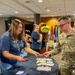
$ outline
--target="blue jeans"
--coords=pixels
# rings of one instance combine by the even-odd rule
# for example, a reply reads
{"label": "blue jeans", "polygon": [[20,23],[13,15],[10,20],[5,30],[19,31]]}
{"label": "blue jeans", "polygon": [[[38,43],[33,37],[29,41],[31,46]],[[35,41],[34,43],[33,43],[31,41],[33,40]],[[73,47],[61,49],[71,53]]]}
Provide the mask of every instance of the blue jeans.
{"label": "blue jeans", "polygon": [[1,70],[4,71],[5,71],[11,68],[13,66],[11,65],[10,64],[1,62]]}
{"label": "blue jeans", "polygon": [[[13,67],[13,65],[11,65],[7,63],[1,62],[1,71],[7,71],[9,69]],[[23,66],[22,63],[23,62],[16,62],[18,63],[14,64],[14,68],[15,67]]]}
{"label": "blue jeans", "polygon": [[[6,75],[10,74],[10,75],[14,75],[14,74],[13,70],[16,68],[20,67],[22,64],[23,63],[19,62],[13,65],[9,65],[11,64],[1,62],[1,75]],[[13,73],[13,74],[12,74],[12,73]]]}

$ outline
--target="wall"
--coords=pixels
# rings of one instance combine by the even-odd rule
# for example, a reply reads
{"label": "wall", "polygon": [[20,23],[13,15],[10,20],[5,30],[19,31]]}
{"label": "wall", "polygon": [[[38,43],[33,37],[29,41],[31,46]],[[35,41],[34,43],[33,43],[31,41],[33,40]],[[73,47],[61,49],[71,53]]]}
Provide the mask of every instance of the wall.
{"label": "wall", "polygon": [[30,22],[26,20],[16,17],[16,18],[20,19],[23,23],[27,25],[28,24],[32,25],[33,23],[34,22]]}
{"label": "wall", "polygon": [[0,17],[0,37],[5,31],[5,20],[6,20],[8,19],[4,17]]}
{"label": "wall", "polygon": [[[6,17],[0,17],[0,37],[6,30],[5,23],[6,22],[4,21],[9,19]],[[25,25],[31,24],[32,26],[33,22],[31,22],[18,18],[19,19],[25,24],[27,24]]]}
{"label": "wall", "polygon": [[[0,37],[5,31],[5,20],[6,20],[8,19],[4,17],[0,17]],[[46,23],[53,18],[51,17],[46,17],[44,18],[45,17],[41,18],[41,22],[46,22]],[[25,24],[28,25],[26,24],[31,24],[32,26],[33,22],[31,22],[18,18],[19,19]]]}

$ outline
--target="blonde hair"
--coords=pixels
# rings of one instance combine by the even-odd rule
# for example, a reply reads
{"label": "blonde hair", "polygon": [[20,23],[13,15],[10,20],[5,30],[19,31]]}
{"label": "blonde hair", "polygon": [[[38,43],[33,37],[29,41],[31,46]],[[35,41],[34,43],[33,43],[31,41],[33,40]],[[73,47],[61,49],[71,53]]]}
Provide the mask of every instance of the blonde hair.
{"label": "blonde hair", "polygon": [[[25,36],[24,29],[24,24],[18,19],[14,19],[12,22],[10,27],[8,31],[10,32],[10,35],[13,40],[17,40],[19,37],[20,40],[24,40],[24,34]],[[22,24],[23,28],[22,33],[21,31],[21,35],[20,33],[18,36],[16,32],[19,25],[20,24]]]}
{"label": "blonde hair", "polygon": [[33,30],[39,25],[35,24],[33,26]]}

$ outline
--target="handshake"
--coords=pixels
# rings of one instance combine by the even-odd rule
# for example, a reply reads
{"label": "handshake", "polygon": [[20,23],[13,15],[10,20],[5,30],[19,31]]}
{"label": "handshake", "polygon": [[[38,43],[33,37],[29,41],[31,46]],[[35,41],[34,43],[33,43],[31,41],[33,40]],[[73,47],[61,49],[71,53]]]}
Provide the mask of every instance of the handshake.
{"label": "handshake", "polygon": [[49,51],[47,52],[46,52],[42,54],[38,53],[37,51],[36,56],[37,57],[41,57],[42,56],[49,57],[50,53]]}
{"label": "handshake", "polygon": [[[49,57],[50,53],[49,51],[47,52],[46,52],[42,54],[41,54],[37,52],[36,52],[33,54],[37,57],[41,57],[44,56],[45,57]],[[23,58],[22,61],[27,61],[29,59],[27,58]]]}
{"label": "handshake", "polygon": [[[42,54],[41,54],[37,52],[36,52],[33,54],[37,57],[40,57],[44,56],[45,57],[49,57],[50,53],[49,51],[47,52],[46,52]],[[23,58],[24,61],[27,61],[29,59],[27,58]]]}

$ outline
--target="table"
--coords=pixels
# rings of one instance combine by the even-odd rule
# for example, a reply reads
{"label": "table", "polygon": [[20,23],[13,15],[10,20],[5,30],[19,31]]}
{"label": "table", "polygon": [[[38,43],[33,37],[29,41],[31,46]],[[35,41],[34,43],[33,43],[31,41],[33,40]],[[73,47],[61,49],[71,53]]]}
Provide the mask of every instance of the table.
{"label": "table", "polygon": [[45,71],[37,71],[36,68],[37,68],[36,61],[36,57],[34,55],[28,54],[27,59],[28,57],[28,61],[22,62],[18,64],[22,66],[22,67],[11,70],[8,71],[8,74],[5,75],[8,75],[10,72],[10,75],[16,75],[13,73],[17,73],[15,72],[22,70],[26,72],[27,73],[29,74],[27,75],[58,75],[57,71],[58,73],[58,66],[57,62],[53,59],[52,58],[54,65],[52,66],[52,70],[47,72]]}

